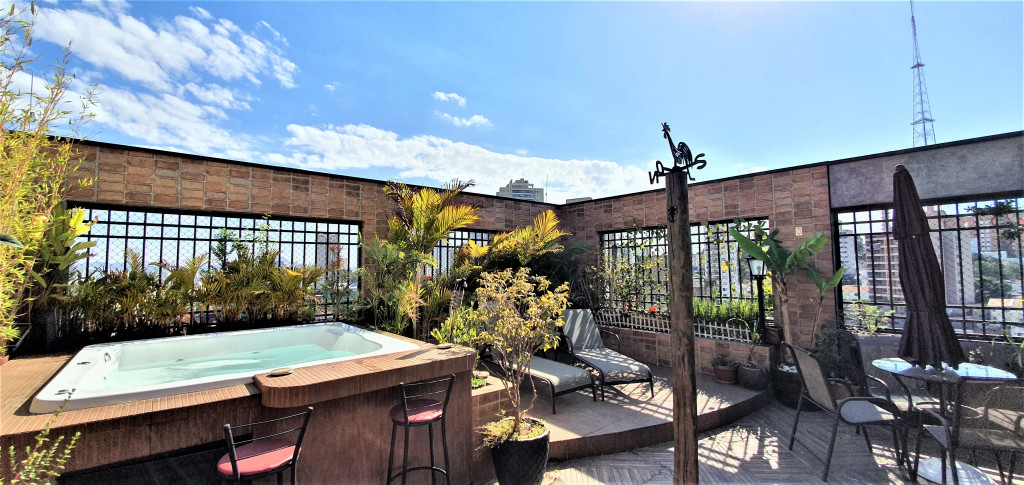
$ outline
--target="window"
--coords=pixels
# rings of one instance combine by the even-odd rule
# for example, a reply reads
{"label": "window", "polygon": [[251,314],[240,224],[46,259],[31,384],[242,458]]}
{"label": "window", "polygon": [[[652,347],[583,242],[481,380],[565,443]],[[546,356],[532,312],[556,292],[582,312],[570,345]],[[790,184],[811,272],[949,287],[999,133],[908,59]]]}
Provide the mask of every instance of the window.
{"label": "window", "polygon": [[[944,276],[947,312],[955,328],[964,336],[999,337],[1005,331],[1014,336],[1024,335],[1021,283],[1023,278],[1021,229],[1024,198],[926,204],[924,208],[931,230],[931,240]],[[892,209],[843,211],[836,214],[839,260],[846,271],[842,282],[841,305],[848,323],[895,331],[902,329],[906,314],[906,305],[900,284],[897,244],[892,235]]]}
{"label": "window", "polygon": [[[645,309],[651,306],[667,308],[668,296],[667,237],[664,226],[601,233],[600,251],[602,271],[607,280],[606,299],[610,306],[628,310]],[[730,299],[755,299],[757,294],[741,250],[728,232],[731,222],[691,224],[692,272],[694,296],[719,301]],[[747,222],[769,227],[766,218]]]}
{"label": "window", "polygon": [[[146,270],[164,278],[166,271],[150,263],[162,262],[174,268],[198,256],[206,255],[206,269],[216,268],[217,263],[210,253],[223,233],[255,249],[259,240],[265,240],[272,248],[279,251],[278,264],[284,267],[310,266],[331,267],[346,267],[353,272],[359,266],[359,228],[357,224],[332,221],[274,217],[265,219],[260,217],[204,213],[173,212],[106,206],[78,205],[86,210],[86,218],[97,221],[90,232],[81,237],[97,244],[89,252],[89,257],[71,269],[82,277],[92,277],[103,271],[120,271],[128,268],[127,251],[135,252],[146,265]],[[347,284],[353,288],[356,282],[354,273]]]}
{"label": "window", "polygon": [[454,256],[456,251],[471,240],[476,244],[480,246],[487,246],[495,233],[487,231],[458,231],[450,232],[447,242],[443,241],[438,244],[433,250],[432,255],[437,262],[437,268],[426,267],[426,274],[433,276],[446,273],[449,271],[454,263]]}

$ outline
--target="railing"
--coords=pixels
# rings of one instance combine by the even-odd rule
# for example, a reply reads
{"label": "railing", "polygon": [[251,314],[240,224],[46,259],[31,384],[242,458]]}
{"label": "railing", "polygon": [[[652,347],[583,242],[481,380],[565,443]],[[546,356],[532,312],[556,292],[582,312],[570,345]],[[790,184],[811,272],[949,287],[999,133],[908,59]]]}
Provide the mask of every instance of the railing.
{"label": "railing", "polygon": [[[670,329],[670,321],[668,315],[649,315],[627,314],[612,310],[596,310],[595,319],[599,325],[662,333],[668,333]],[[736,327],[718,324],[701,322],[694,322],[694,335],[697,337],[730,341],[749,342],[753,340],[750,328],[746,327]]]}

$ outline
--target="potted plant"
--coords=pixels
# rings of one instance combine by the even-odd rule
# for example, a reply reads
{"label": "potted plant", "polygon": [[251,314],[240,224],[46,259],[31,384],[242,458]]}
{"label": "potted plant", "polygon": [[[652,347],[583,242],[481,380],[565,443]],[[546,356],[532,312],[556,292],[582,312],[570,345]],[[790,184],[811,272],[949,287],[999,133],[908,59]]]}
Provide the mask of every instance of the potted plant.
{"label": "potted plant", "polygon": [[769,378],[766,372],[754,359],[754,351],[761,335],[756,331],[756,319],[748,324],[751,332],[751,339],[748,345],[748,352],[746,361],[737,369],[737,380],[741,385],[750,389],[758,390],[765,389],[770,383]]}
{"label": "potted plant", "polygon": [[561,315],[568,303],[568,287],[565,283],[552,291],[547,289],[550,284],[545,277],[532,277],[528,269],[522,268],[513,273],[511,269],[498,272],[481,274],[480,285],[476,292],[479,308],[474,314],[482,325],[481,340],[493,349],[493,359],[501,367],[503,384],[507,393],[510,409],[503,410],[504,418],[481,426],[485,446],[490,448],[496,476],[500,483],[540,484],[547,464],[550,434],[542,421],[526,417],[536,398],[535,387],[530,403],[525,407],[521,401],[520,386],[529,371],[532,354],[552,348],[557,344],[556,329],[563,324]]}
{"label": "potted plant", "polygon": [[715,380],[720,383],[727,384],[735,384],[737,381],[737,375],[739,363],[731,360],[723,355],[717,355],[710,361],[713,368],[713,375]]}

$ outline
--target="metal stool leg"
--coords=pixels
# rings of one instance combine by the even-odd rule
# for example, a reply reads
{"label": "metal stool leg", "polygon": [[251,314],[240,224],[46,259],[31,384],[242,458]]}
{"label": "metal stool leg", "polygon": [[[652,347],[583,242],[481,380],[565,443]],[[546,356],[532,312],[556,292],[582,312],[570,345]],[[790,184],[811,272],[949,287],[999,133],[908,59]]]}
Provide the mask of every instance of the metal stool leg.
{"label": "metal stool leg", "polygon": [[407,480],[408,462],[409,440],[409,426],[404,426],[404,432],[405,436],[403,457],[402,480],[402,484],[406,485]]}
{"label": "metal stool leg", "polygon": [[451,485],[450,472],[449,456],[447,448],[446,435],[446,420],[444,416],[442,416],[441,421],[442,447],[444,457],[445,467],[445,476],[447,485]]}
{"label": "metal stool leg", "polygon": [[391,441],[390,450],[389,455],[388,468],[385,485],[389,484],[392,479],[393,467],[394,450],[397,428],[397,424],[393,423]]}
{"label": "metal stool leg", "polygon": [[435,463],[433,447],[434,443],[433,422],[430,422],[427,426],[428,430],[429,444],[430,464],[431,484],[436,485]]}

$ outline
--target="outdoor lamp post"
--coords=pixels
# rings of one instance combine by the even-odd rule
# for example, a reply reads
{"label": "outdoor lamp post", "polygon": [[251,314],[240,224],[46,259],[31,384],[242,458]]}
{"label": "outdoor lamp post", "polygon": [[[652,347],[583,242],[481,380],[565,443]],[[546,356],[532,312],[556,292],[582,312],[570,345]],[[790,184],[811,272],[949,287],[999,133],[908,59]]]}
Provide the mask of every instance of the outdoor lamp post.
{"label": "outdoor lamp post", "polygon": [[763,296],[763,281],[765,277],[765,269],[764,262],[752,257],[748,257],[747,261],[751,276],[756,280],[758,307],[758,316],[756,328],[757,333],[761,336],[761,341],[765,341],[765,312]]}

